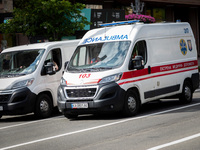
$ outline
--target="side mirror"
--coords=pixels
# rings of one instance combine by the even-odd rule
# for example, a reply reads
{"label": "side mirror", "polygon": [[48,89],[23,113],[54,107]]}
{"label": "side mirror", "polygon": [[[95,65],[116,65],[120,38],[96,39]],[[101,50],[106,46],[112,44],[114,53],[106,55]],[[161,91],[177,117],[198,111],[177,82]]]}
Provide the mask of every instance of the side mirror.
{"label": "side mirror", "polygon": [[45,65],[46,74],[52,75],[56,73],[55,66],[54,68],[54,63],[52,62],[48,62],[47,65]]}
{"label": "side mirror", "polygon": [[142,61],[143,61],[143,57],[141,56],[136,56],[135,58],[131,60],[129,67],[130,70],[135,69],[139,70],[144,68]]}

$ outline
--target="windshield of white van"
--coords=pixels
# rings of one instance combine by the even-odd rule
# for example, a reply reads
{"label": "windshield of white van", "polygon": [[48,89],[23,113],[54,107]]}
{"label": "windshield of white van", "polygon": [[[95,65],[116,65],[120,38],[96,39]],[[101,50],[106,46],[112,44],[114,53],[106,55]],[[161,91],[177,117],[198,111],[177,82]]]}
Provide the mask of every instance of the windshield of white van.
{"label": "windshield of white van", "polygon": [[115,68],[120,67],[123,63],[125,58],[131,42],[129,41],[113,41],[115,42],[98,43],[87,45],[82,45],[77,48],[70,61],[67,70],[70,71],[76,72],[85,71],[91,71],[93,72],[101,70],[106,70]]}
{"label": "windshield of white van", "polygon": [[11,52],[3,53],[0,54],[0,77],[13,77],[20,76],[24,75],[29,74],[35,71],[37,67],[44,52],[44,49],[37,49],[33,50],[15,51]]}

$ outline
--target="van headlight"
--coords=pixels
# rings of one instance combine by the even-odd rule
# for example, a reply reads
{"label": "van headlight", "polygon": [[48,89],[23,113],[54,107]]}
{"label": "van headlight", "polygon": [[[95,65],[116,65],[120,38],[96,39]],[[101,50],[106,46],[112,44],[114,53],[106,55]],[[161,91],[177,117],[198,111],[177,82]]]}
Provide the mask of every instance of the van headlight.
{"label": "van headlight", "polygon": [[27,87],[31,85],[32,85],[32,84],[34,80],[33,77],[32,79],[28,79],[26,80],[20,81],[16,83],[12,86],[12,89],[20,88]]}
{"label": "van headlight", "polygon": [[121,73],[119,74],[117,74],[109,76],[102,78],[99,82],[99,84],[111,82],[115,82],[119,80],[120,80],[120,79],[122,75]]}
{"label": "van headlight", "polygon": [[62,77],[60,81],[60,85],[63,86],[67,86],[67,81]]}

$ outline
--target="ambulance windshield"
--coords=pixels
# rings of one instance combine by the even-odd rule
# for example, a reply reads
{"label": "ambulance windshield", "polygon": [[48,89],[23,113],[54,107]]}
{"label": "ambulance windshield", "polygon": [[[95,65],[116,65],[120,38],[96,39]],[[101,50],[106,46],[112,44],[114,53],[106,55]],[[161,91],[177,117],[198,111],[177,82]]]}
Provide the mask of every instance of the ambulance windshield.
{"label": "ambulance windshield", "polygon": [[67,70],[70,71],[76,72],[83,71],[93,71],[93,72],[101,70],[106,70],[115,68],[120,67],[123,63],[125,58],[131,42],[129,41],[116,41],[112,42],[98,43],[87,45],[82,45],[77,48],[69,63]]}
{"label": "ambulance windshield", "polygon": [[5,53],[1,53],[0,56],[0,77],[3,78],[20,76],[24,75],[29,74],[35,71],[45,50],[43,49],[37,49],[33,50],[30,50],[16,51]]}

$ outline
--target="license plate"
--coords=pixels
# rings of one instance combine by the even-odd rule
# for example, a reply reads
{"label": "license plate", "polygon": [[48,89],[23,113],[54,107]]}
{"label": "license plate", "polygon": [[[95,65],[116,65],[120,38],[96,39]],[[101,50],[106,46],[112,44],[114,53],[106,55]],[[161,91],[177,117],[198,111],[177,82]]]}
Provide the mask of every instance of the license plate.
{"label": "license plate", "polygon": [[0,111],[3,111],[3,106],[0,106]]}
{"label": "license plate", "polygon": [[71,105],[72,110],[73,109],[84,108],[88,108],[88,103],[74,103],[72,104]]}

